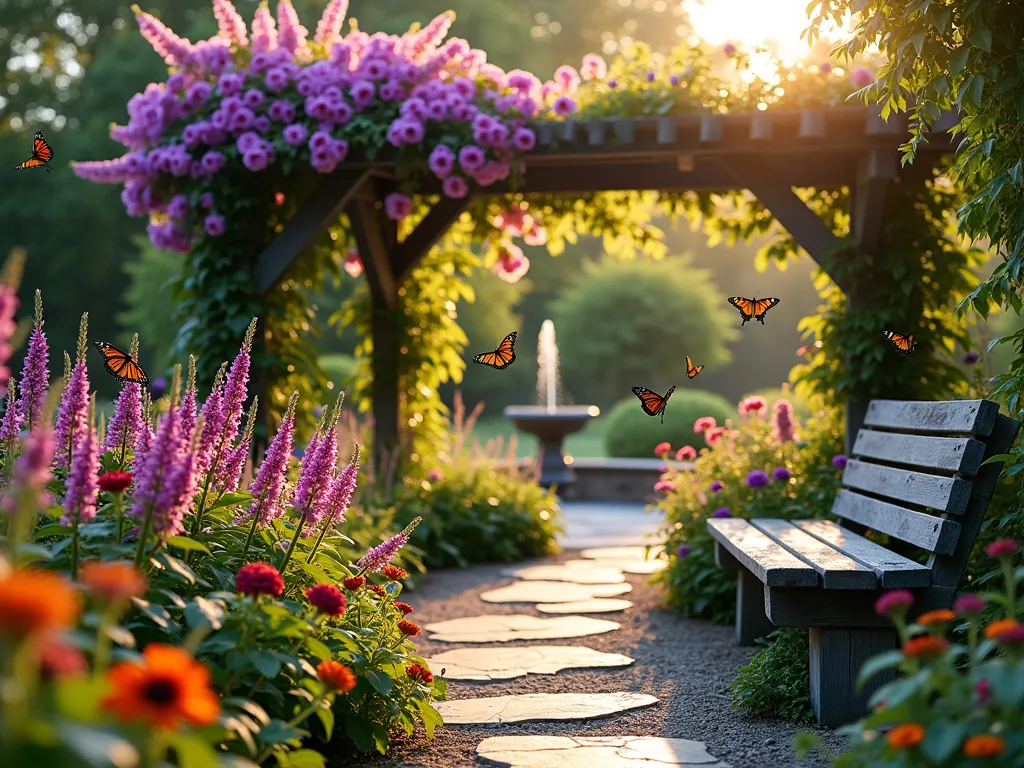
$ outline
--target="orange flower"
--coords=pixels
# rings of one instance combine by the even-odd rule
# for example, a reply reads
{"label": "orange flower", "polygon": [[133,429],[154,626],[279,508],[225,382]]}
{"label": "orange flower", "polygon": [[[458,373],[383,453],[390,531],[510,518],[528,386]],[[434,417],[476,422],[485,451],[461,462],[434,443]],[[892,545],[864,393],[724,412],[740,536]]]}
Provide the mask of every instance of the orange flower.
{"label": "orange flower", "polygon": [[916,623],[923,625],[931,625],[948,623],[956,618],[956,614],[952,611],[947,609],[940,609],[926,612],[922,614],[917,618]]}
{"label": "orange flower", "polygon": [[354,688],[357,682],[357,678],[347,666],[336,661],[326,660],[320,663],[317,668],[317,675],[328,687],[346,694]]}
{"label": "orange flower", "polygon": [[0,582],[0,633],[21,637],[39,632],[69,629],[74,625],[80,608],[76,592],[65,579],[52,573],[26,569],[13,572]]}
{"label": "orange flower", "polygon": [[985,637],[989,639],[994,639],[1004,632],[1016,629],[1021,625],[1014,619],[1007,618],[994,621],[985,628]]}
{"label": "orange flower", "polygon": [[152,726],[175,730],[183,719],[193,725],[209,725],[216,721],[220,713],[219,699],[210,686],[209,669],[181,649],[168,645],[153,643],[145,648],[143,664],[124,662],[114,665],[107,674],[113,692],[102,700],[102,709],[112,713],[122,722],[145,720]]}
{"label": "orange flower", "polygon": [[115,562],[106,562],[92,561],[82,566],[79,580],[98,598],[109,603],[128,601],[133,597],[141,597],[146,593],[147,583],[145,577],[129,563],[125,561]]}
{"label": "orange flower", "polygon": [[903,646],[903,652],[906,657],[912,658],[929,655],[934,655],[940,653],[948,647],[949,643],[945,639],[931,635],[925,635],[909,639]]}
{"label": "orange flower", "polygon": [[916,746],[922,742],[925,735],[925,731],[924,727],[916,723],[907,723],[895,727],[889,731],[887,738],[889,745],[895,749],[904,749]]}
{"label": "orange flower", "polygon": [[997,736],[983,734],[969,737],[964,744],[963,751],[966,756],[983,759],[997,756],[1003,752],[1006,746],[1004,740]]}

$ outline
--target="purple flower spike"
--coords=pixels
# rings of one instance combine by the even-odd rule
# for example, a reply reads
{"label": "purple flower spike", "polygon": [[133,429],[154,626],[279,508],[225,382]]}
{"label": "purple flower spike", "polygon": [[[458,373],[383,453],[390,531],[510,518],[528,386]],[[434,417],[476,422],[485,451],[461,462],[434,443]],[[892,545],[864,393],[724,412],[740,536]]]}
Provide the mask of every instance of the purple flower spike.
{"label": "purple flower spike", "polygon": [[249,491],[256,497],[249,507],[236,518],[236,525],[257,515],[262,526],[282,516],[285,510],[283,496],[287,481],[287,468],[293,448],[295,421],[295,410],[299,394],[293,393],[289,401],[288,409],[276,434],[268,447],[265,455]]}
{"label": "purple flower spike", "polygon": [[376,547],[370,549],[357,563],[357,567],[371,573],[380,572],[389,564],[401,548],[407,543],[412,532],[422,521],[422,517],[417,517],[401,532]]}
{"label": "purple flower spike", "polygon": [[41,423],[38,427],[24,437],[22,453],[14,463],[11,480],[7,491],[0,500],[0,505],[8,513],[17,512],[20,502],[26,507],[35,508],[47,505],[45,486],[53,477],[50,468],[55,446],[52,432],[47,425]]}
{"label": "purple flower spike", "polygon": [[344,522],[346,512],[351,502],[357,484],[359,468],[360,447],[357,443],[354,454],[348,465],[339,474],[332,484],[328,493],[327,510],[329,525],[337,525]]}
{"label": "purple flower spike", "polygon": [[788,400],[780,399],[775,403],[772,421],[773,425],[773,435],[776,441],[780,443],[785,443],[792,442],[795,438],[793,412],[792,407]]}
{"label": "purple flower spike", "polygon": [[253,319],[247,331],[242,345],[225,379],[224,392],[224,424],[221,441],[222,445],[226,446],[228,441],[233,441],[237,435],[241,421],[244,403],[247,396],[247,386],[251,361],[250,354],[257,321]]}
{"label": "purple flower spike", "polygon": [[31,430],[35,425],[41,413],[49,387],[48,346],[43,328],[41,292],[36,291],[36,310],[34,327],[29,339],[28,350],[24,361],[20,383],[20,398],[17,402],[17,407],[25,428]]}
{"label": "purple flower spike", "polygon": [[66,489],[64,504],[64,514],[61,519],[62,525],[69,526],[76,522],[83,524],[91,522],[96,516],[97,508],[99,459],[95,431],[90,423],[77,432],[74,439],[75,444]]}
{"label": "purple flower spike", "polygon": [[129,448],[133,446],[140,430],[142,421],[142,389],[140,384],[134,383],[126,383],[116,401],[114,414],[107,428],[105,449],[114,452],[119,457]]}
{"label": "purple flower spike", "polygon": [[75,365],[61,398],[55,430],[55,439],[57,447],[56,466],[65,469],[69,468],[74,435],[86,427],[89,403],[89,383],[85,361],[82,360]]}
{"label": "purple flower spike", "polygon": [[17,406],[17,386],[13,379],[9,386],[5,411],[0,427],[0,451],[8,451],[13,448],[22,428],[23,422],[22,417]]}

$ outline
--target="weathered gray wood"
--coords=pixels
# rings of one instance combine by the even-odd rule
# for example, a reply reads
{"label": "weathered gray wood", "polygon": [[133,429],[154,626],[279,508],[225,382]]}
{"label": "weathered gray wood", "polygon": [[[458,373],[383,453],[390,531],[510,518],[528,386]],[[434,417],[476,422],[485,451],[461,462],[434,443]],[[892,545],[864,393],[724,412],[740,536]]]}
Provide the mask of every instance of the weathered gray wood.
{"label": "weathered gray wood", "polygon": [[857,435],[851,453],[856,456],[915,467],[952,472],[970,476],[975,475],[980,467],[985,451],[985,443],[974,438],[954,437],[937,437],[917,435],[906,435],[863,429]]}
{"label": "weathered gray wood", "polygon": [[890,186],[899,173],[899,153],[895,147],[888,150],[872,150],[863,154],[858,162],[856,180],[851,189],[851,232],[863,251],[874,253],[878,248],[885,219],[886,200]]}
{"label": "weathered gray wood", "polygon": [[718,541],[747,569],[751,571],[762,583],[772,586],[806,587],[818,585],[818,574],[808,565],[794,556],[778,544],[744,520],[733,518],[707,520],[709,533]]}
{"label": "weathered gray wood", "polygon": [[637,120],[626,118],[618,118],[613,123],[613,128],[614,134],[618,142],[626,145],[633,144],[636,140],[636,132]]}
{"label": "weathered gray wood", "polygon": [[657,134],[657,141],[662,144],[666,144],[675,142],[677,137],[677,119],[673,116],[665,116],[658,119]]}
{"label": "weathered gray wood", "polygon": [[960,528],[958,522],[910,510],[842,488],[838,493],[832,509],[833,514],[864,525],[868,528],[889,535],[929,551],[949,555],[954,551]]}
{"label": "weathered gray wood", "polygon": [[723,118],[719,115],[705,115],[701,117],[699,137],[701,142],[712,143],[721,142],[723,133]]}
{"label": "weathered gray wood", "polygon": [[750,523],[813,568],[821,577],[824,589],[874,589],[878,582],[876,574],[872,570],[839,552],[828,544],[796,527],[790,521],[779,519],[752,519]]}
{"label": "weathered gray wood", "polygon": [[902,502],[926,507],[943,512],[959,515],[965,510],[971,495],[972,485],[966,479],[927,474],[855,460],[848,461],[842,480],[844,486]]}
{"label": "weathered gray wood", "polygon": [[574,141],[576,134],[575,130],[576,124],[574,120],[569,119],[562,125],[561,134],[561,139],[563,142],[570,143]]}
{"label": "weathered gray wood", "polygon": [[586,122],[587,136],[588,144],[592,146],[600,146],[604,144],[606,140],[606,130],[607,126],[605,122],[600,120],[595,120]]}
{"label": "weathered gray wood", "polygon": [[776,629],[765,613],[764,585],[759,578],[745,568],[740,568],[737,581],[736,636],[737,643],[742,646],[754,645],[757,639],[768,635]]}
{"label": "weathered gray wood", "polygon": [[765,142],[772,141],[774,137],[772,116],[764,112],[757,112],[752,115],[750,123],[750,130],[749,137],[752,142]]}
{"label": "weathered gray wood", "polygon": [[826,124],[824,111],[816,109],[814,110],[802,110],[800,117],[800,122],[798,132],[798,137],[805,140],[811,141],[824,139],[826,135]]}
{"label": "weathered gray wood", "polygon": [[931,583],[931,571],[926,566],[897,554],[866,538],[843,528],[830,520],[801,520],[792,523],[810,535],[827,543],[844,554],[874,571],[882,587],[886,589],[921,587],[928,587]]}
{"label": "weathered gray wood", "polygon": [[997,403],[986,400],[974,400],[930,402],[874,400],[869,405],[865,420],[865,426],[924,434],[969,434],[977,436],[986,436],[992,433],[999,407]]}
{"label": "weathered gray wood", "polygon": [[722,569],[734,571],[745,570],[743,565],[717,540],[714,543],[714,553],[716,565]]}
{"label": "weathered gray wood", "polygon": [[[928,566],[932,569],[932,577],[935,584],[956,589],[962,577],[973,546],[985,516],[993,492],[1002,470],[1002,463],[992,463],[982,467],[974,481],[974,493],[961,519],[962,530],[956,549],[946,557],[937,553],[929,558]],[[1016,440],[1021,424],[1017,421],[1000,414],[987,442],[986,457],[1006,453]]]}
{"label": "weathered gray wood", "polygon": [[855,720],[865,714],[868,700],[874,691],[894,678],[895,672],[891,670],[877,674],[859,691],[855,684],[861,667],[870,657],[897,647],[897,637],[894,629],[837,628],[833,629],[811,628],[809,641],[810,659],[810,691],[812,706],[820,725],[834,728]]}
{"label": "weathered gray wood", "polygon": [[534,128],[536,132],[537,142],[540,146],[545,147],[554,144],[555,140],[555,123],[548,121],[543,122],[534,123]]}
{"label": "weathered gray wood", "polygon": [[[893,627],[888,617],[878,615],[875,609],[875,602],[882,592],[878,590],[849,590],[841,594],[818,588],[799,588],[767,587],[765,591],[765,611],[770,620],[778,627]],[[933,587],[914,591],[913,614],[939,608],[949,608],[952,600],[952,590]]]}
{"label": "weathered gray wood", "polygon": [[394,247],[391,259],[397,285],[402,285],[416,265],[444,235],[447,231],[459,218],[469,205],[470,201],[468,197],[460,199],[441,197],[411,233]]}

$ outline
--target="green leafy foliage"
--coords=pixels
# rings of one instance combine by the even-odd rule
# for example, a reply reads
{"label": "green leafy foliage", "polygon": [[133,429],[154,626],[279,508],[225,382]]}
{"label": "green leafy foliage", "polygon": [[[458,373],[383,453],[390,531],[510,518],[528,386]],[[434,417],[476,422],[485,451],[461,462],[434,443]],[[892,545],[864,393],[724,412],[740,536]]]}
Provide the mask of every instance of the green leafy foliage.
{"label": "green leafy foliage", "polygon": [[169,369],[174,359],[173,351],[177,330],[168,320],[175,312],[174,287],[180,275],[182,257],[178,254],[157,249],[144,236],[135,236],[133,242],[138,248],[137,258],[122,265],[129,282],[123,298],[127,308],[116,317],[124,331],[120,336],[122,345],[127,348],[132,336],[137,332],[145,345],[140,352],[140,360],[152,379]]}
{"label": "green leafy foliage", "polygon": [[319,360],[320,365],[323,370],[328,381],[343,389],[348,390],[354,382],[357,368],[357,362],[354,357],[342,354],[322,355]]}
{"label": "green leafy foliage", "polygon": [[690,355],[695,363],[717,368],[732,359],[725,344],[739,337],[734,315],[707,271],[693,267],[690,258],[640,259],[626,261],[607,258],[597,264],[586,264],[583,273],[552,306],[554,324],[558,330],[564,383],[570,392],[586,393],[586,400],[603,407],[613,404],[633,387],[642,384],[655,388],[686,380],[686,356]]}
{"label": "green leafy foliage", "polygon": [[[655,446],[667,441],[676,449],[688,445],[698,449],[706,446],[703,436],[694,432],[694,424],[698,418],[711,417],[722,423],[735,414],[735,409],[722,397],[714,393],[696,389],[689,389],[685,383],[672,394],[664,413],[664,425],[659,417],[650,417],[642,411],[639,400],[633,396],[617,403],[606,416],[605,447],[607,456],[653,458]],[[666,391],[658,391],[663,396]]]}
{"label": "green leafy foliage", "polygon": [[733,692],[733,707],[745,716],[770,719],[775,718],[795,722],[810,722],[814,717],[808,684],[809,674],[809,657],[808,630],[801,628],[784,628],[774,632],[761,641],[764,647],[755,654],[747,665],[741,667],[731,687]]}

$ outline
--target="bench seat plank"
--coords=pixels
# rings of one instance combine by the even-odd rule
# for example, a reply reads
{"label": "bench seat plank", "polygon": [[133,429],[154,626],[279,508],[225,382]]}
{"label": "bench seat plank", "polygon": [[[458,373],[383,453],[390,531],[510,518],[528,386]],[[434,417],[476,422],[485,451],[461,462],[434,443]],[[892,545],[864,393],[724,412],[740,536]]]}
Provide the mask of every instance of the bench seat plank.
{"label": "bench seat plank", "polygon": [[833,548],[828,544],[796,527],[789,521],[781,519],[754,519],[749,522],[758,529],[812,567],[821,577],[824,589],[875,589],[878,585],[877,577],[873,571]]}
{"label": "bench seat plank", "polygon": [[733,518],[707,520],[709,533],[766,586],[809,587],[819,586],[818,573],[810,566],[796,557],[745,520]]}
{"label": "bench seat plank", "polygon": [[898,539],[938,554],[949,555],[953,553],[960,530],[960,525],[953,521],[911,510],[842,488],[838,493],[832,509],[833,514],[863,525],[875,531],[893,536]]}
{"label": "bench seat plank", "polygon": [[940,437],[917,435],[906,435],[862,429],[858,433],[851,454],[864,458],[927,469],[954,472],[970,476],[977,475],[985,452],[985,443],[974,438],[956,437]]}
{"label": "bench seat plank", "polygon": [[999,409],[997,402],[980,400],[927,402],[913,401],[874,400],[870,402],[864,420],[864,426],[914,433],[932,434],[955,433],[989,436],[994,428]]}
{"label": "bench seat plank", "polygon": [[882,587],[886,589],[928,587],[931,583],[931,572],[926,566],[896,553],[829,520],[799,520],[792,523],[809,534],[827,543],[846,555],[874,571]]}
{"label": "bench seat plank", "polygon": [[843,485],[908,504],[913,504],[959,515],[965,510],[971,495],[972,485],[966,479],[926,474],[854,460],[848,462],[842,479]]}

